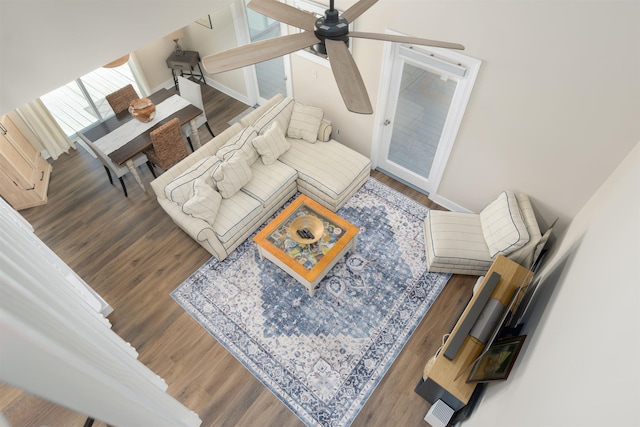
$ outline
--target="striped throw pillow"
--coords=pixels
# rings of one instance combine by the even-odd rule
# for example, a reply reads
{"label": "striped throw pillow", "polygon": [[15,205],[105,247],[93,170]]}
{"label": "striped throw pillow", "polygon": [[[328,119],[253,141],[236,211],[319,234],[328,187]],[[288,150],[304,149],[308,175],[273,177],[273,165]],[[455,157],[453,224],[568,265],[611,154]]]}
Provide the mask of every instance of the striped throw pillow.
{"label": "striped throw pillow", "polygon": [[236,156],[222,163],[213,173],[212,178],[218,190],[223,198],[230,198],[252,179],[252,172],[247,162],[243,156]]}
{"label": "striped throw pillow", "polygon": [[512,191],[505,191],[500,194],[498,198],[482,210],[480,214],[480,220],[484,237],[489,248],[490,254],[492,258],[499,253],[506,256],[525,245],[530,239],[516,196]]}
{"label": "striped throw pillow", "polygon": [[211,156],[203,159],[195,164],[189,169],[170,182],[165,187],[165,196],[170,200],[177,204],[181,205],[191,198],[193,196],[195,189],[194,185],[197,179],[203,176],[209,177],[215,168],[222,160],[215,156]]}
{"label": "striped throw pillow", "polygon": [[211,186],[211,176],[203,176],[194,181],[194,195],[182,205],[182,211],[186,214],[199,219],[203,220],[212,225],[220,207],[222,200],[222,196]]}
{"label": "striped throw pillow", "polygon": [[287,97],[272,107],[256,120],[253,126],[258,132],[260,135],[266,132],[274,121],[277,121],[280,125],[282,129],[287,129],[291,118],[294,106],[294,100]]}
{"label": "striped throw pillow", "polygon": [[258,153],[252,144],[253,139],[258,135],[257,131],[251,126],[242,129],[237,135],[232,138],[216,152],[216,156],[226,161],[237,155],[243,155],[249,165],[253,164],[259,157]]}
{"label": "striped throw pillow", "polygon": [[258,153],[260,154],[263,164],[268,165],[273,163],[277,160],[279,156],[288,151],[291,146],[284,136],[284,132],[281,128],[278,122],[273,122],[269,129],[262,135],[258,136],[253,140],[253,144]]}
{"label": "striped throw pillow", "polygon": [[287,131],[287,136],[291,138],[302,139],[308,142],[313,143],[317,140],[319,128],[324,115],[322,109],[316,107],[303,105],[303,104],[296,102],[293,108],[293,112],[289,124]]}

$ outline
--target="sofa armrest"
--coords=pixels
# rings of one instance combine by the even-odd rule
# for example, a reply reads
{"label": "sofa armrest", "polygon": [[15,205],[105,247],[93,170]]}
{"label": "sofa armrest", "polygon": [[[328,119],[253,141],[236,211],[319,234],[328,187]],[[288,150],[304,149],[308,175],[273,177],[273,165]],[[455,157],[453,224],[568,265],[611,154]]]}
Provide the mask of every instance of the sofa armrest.
{"label": "sofa armrest", "polygon": [[526,194],[516,194],[516,198],[526,226],[530,239],[524,246],[511,253],[506,257],[526,268],[532,267],[534,252],[542,236],[529,198]]}
{"label": "sofa armrest", "polygon": [[192,238],[201,244],[209,252],[220,260],[226,259],[228,253],[215,234],[211,225],[202,219],[192,217],[183,213],[180,206],[165,198],[161,199],[159,197],[158,201],[161,206],[173,220],[176,225],[184,231]]}
{"label": "sofa armrest", "polygon": [[320,126],[318,130],[318,134],[317,138],[318,140],[323,142],[327,142],[331,139],[332,127],[331,121],[327,120],[328,119],[323,119],[320,124]]}

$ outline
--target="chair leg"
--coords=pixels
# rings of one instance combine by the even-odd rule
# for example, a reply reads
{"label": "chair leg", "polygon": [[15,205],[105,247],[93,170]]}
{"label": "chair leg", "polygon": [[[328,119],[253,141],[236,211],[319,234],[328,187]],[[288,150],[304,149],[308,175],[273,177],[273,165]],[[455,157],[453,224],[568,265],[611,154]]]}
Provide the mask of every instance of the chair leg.
{"label": "chair leg", "polygon": [[126,186],[122,177],[119,177],[120,182],[123,190],[124,192],[125,197],[128,197],[128,195],[127,191]]}
{"label": "chair leg", "polygon": [[190,147],[192,152],[194,152],[195,151],[192,144],[190,137],[187,136],[186,138],[188,143]]}
{"label": "chair leg", "polygon": [[103,165],[104,168],[108,176],[108,178],[110,182],[111,185],[113,185],[113,182],[112,177],[110,171],[108,167]]}
{"label": "chair leg", "polygon": [[213,132],[208,123],[209,122],[205,122],[205,124],[212,137],[216,137],[215,136]]}
{"label": "chair leg", "polygon": [[149,161],[146,162],[146,163],[154,178],[158,178],[157,177],[154,170],[152,163]]}

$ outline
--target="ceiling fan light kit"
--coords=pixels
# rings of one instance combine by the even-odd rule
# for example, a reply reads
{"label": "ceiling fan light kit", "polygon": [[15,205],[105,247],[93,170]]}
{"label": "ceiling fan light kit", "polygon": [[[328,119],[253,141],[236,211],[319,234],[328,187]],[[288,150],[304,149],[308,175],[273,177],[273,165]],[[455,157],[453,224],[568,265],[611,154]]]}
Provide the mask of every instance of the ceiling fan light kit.
{"label": "ceiling fan light kit", "polygon": [[248,7],[268,17],[303,30],[299,33],[277,37],[259,42],[231,49],[204,57],[202,61],[205,70],[211,74],[222,72],[254,64],[310,47],[327,56],[340,93],[348,110],[359,114],[371,114],[373,110],[361,75],[348,47],[351,37],[410,44],[414,44],[453,49],[465,49],[461,44],[410,37],[374,33],[350,32],[349,25],[379,0],[359,0],[341,15],[334,7],[334,0],[330,0],[330,5],[322,17],[318,18],[294,7],[274,0],[251,0]]}
{"label": "ceiling fan light kit", "polygon": [[325,16],[318,18],[315,23],[314,33],[320,42],[314,45],[313,48],[318,52],[327,55],[325,43],[326,39],[342,41],[348,46],[349,42],[349,22],[344,17],[340,17],[338,11],[334,8],[332,0],[330,4],[330,9],[325,11]]}

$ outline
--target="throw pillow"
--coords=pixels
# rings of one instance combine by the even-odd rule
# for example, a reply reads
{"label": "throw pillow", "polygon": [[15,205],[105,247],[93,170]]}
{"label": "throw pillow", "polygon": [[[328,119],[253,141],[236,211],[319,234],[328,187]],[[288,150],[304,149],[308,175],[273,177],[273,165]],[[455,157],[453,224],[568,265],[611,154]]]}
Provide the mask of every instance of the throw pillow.
{"label": "throw pillow", "polygon": [[274,121],[268,130],[262,135],[258,136],[253,140],[253,144],[257,151],[260,155],[263,163],[267,165],[274,163],[278,158],[281,155],[287,151],[291,146],[284,136],[284,132],[277,121]]}
{"label": "throw pillow", "polygon": [[221,194],[214,189],[211,184],[211,177],[206,175],[195,180],[194,187],[194,195],[182,205],[182,211],[186,214],[199,219],[203,220],[212,225],[220,207],[222,200]]}
{"label": "throw pillow", "polygon": [[192,197],[194,193],[194,185],[196,180],[202,176],[208,176],[211,174],[217,163],[222,162],[217,156],[211,156],[203,159],[196,163],[190,168],[170,182],[165,187],[165,196],[170,200],[180,205],[181,205]]}
{"label": "throw pillow", "polygon": [[490,255],[492,258],[499,253],[506,256],[525,245],[530,239],[524,220],[517,201],[516,195],[511,191],[504,191],[498,198],[481,211],[480,218],[483,234],[490,251]]}
{"label": "throw pillow", "polygon": [[258,132],[260,134],[262,134],[268,130],[270,126],[274,121],[278,122],[283,130],[288,128],[294,106],[294,100],[287,97],[272,107],[256,120],[253,126]]}
{"label": "throw pillow", "polygon": [[257,132],[251,125],[241,130],[237,135],[233,137],[217,151],[216,156],[226,161],[237,155],[243,155],[249,165],[253,164],[260,157],[252,144],[253,139],[259,134]]}
{"label": "throw pillow", "polygon": [[213,173],[212,177],[220,193],[223,198],[230,198],[252,179],[252,172],[247,162],[243,156],[236,156],[222,163]]}
{"label": "throw pillow", "polygon": [[298,139],[302,139],[308,142],[314,143],[317,139],[319,127],[323,117],[323,111],[319,107],[307,106],[300,103],[296,102],[293,108],[293,112],[289,124],[287,131],[287,136]]}

